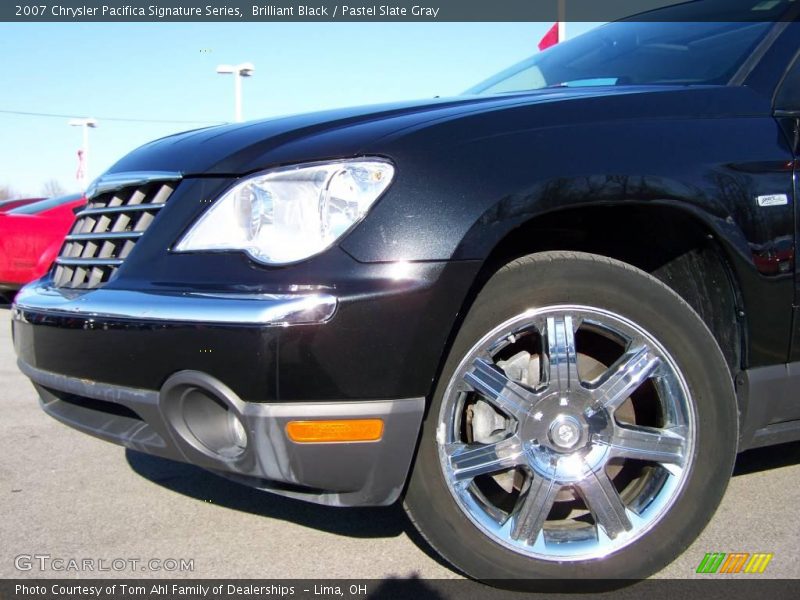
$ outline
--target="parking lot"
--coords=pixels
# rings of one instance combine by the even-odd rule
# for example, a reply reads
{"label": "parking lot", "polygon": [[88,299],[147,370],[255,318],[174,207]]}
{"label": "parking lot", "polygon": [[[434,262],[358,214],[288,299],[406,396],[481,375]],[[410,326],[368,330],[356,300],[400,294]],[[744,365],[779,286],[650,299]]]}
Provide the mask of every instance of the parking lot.
{"label": "parking lot", "polygon": [[[190,466],[151,457],[117,447],[76,432],[45,416],[39,409],[33,387],[16,368],[10,333],[10,312],[0,309],[0,403],[0,577],[89,577],[93,576],[231,578],[378,578],[389,577],[453,578],[459,576],[436,558],[415,533],[398,505],[386,508],[336,509],[290,500],[242,487]],[[794,510],[800,503],[800,443],[743,454],[724,501],[714,520],[695,544],[659,576],[689,579],[706,552],[771,552],[775,555],[765,574],[771,577],[800,577],[797,555],[800,524]],[[41,570],[35,561],[29,571],[16,557],[36,554],[67,559],[163,561],[193,560],[193,569],[174,572],[142,569],[88,573]]]}

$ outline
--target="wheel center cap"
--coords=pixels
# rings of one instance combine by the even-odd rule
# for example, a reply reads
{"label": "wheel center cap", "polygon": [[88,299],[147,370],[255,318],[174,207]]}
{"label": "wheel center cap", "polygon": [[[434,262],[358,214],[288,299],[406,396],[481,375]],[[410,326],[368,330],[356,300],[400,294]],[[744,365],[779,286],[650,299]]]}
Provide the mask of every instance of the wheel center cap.
{"label": "wheel center cap", "polygon": [[549,437],[551,442],[560,449],[570,449],[575,447],[578,443],[581,437],[581,426],[577,419],[568,415],[560,415],[551,422],[549,429]]}

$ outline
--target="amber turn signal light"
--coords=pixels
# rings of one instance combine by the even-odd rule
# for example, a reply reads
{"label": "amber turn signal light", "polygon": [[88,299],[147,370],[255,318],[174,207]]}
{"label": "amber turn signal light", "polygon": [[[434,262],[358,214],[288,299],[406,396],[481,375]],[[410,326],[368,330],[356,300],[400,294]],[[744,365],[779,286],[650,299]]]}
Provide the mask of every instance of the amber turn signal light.
{"label": "amber turn signal light", "polygon": [[350,442],[378,441],[382,436],[384,423],[381,419],[344,419],[340,420],[292,421],[286,424],[287,435],[292,441],[300,443]]}

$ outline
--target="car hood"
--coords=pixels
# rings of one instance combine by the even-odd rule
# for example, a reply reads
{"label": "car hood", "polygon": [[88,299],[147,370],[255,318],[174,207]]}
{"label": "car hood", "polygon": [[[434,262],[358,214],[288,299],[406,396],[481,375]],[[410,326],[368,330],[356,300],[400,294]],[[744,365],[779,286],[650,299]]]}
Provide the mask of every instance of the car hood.
{"label": "car hood", "polygon": [[[637,112],[630,107],[650,107],[648,112],[664,117],[666,112],[715,114],[761,112],[764,107],[747,88],[716,87],[626,86],[589,88],[560,88],[497,96],[469,96],[340,109],[198,129],[177,134],[154,141],[135,150],[111,167],[107,173],[142,171],[176,171],[186,176],[207,175],[237,176],[279,164],[358,155],[368,149],[373,152],[377,141],[404,131],[412,131],[476,114],[529,108],[539,114],[541,123],[549,125],[558,120],[558,108],[569,105],[568,115],[579,115],[583,118],[606,118],[615,103],[624,105],[626,118],[634,118]],[[591,110],[584,110],[579,104],[592,103]],[[655,102],[647,102],[646,98],[657,98]]]}

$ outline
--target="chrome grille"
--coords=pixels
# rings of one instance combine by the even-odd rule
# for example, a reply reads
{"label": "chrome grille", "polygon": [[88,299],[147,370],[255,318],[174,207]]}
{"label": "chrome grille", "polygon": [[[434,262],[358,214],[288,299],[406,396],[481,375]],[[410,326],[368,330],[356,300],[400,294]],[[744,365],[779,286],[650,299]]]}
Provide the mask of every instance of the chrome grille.
{"label": "chrome grille", "polygon": [[76,216],[76,220],[55,263],[53,277],[55,286],[68,288],[89,289],[100,287],[108,281],[130,253],[138,240],[152,223],[176,187],[177,181],[166,182],[161,181],[121,188],[94,196]]}

